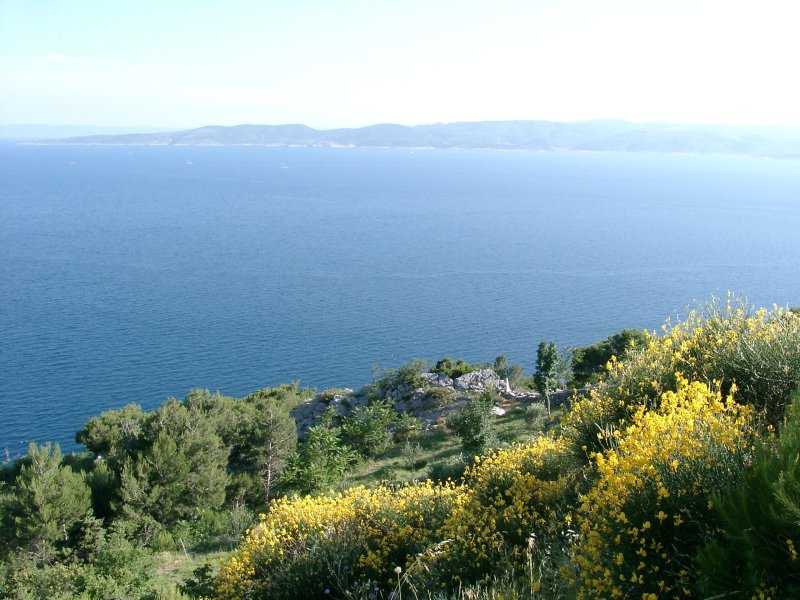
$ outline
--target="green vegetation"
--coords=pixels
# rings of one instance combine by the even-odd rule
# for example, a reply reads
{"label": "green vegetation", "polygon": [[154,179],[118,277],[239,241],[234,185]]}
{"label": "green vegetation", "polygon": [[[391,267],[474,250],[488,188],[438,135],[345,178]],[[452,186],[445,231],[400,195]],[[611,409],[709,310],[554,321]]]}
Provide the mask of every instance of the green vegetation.
{"label": "green vegetation", "polygon": [[533,378],[536,389],[542,396],[549,415],[551,414],[551,394],[568,379],[569,365],[567,358],[559,351],[555,342],[541,341],[537,349],[536,368]]}
{"label": "green vegetation", "polygon": [[464,451],[468,452],[474,455],[484,455],[497,446],[498,440],[494,425],[494,419],[492,411],[494,405],[498,399],[492,390],[486,390],[479,395],[468,400],[460,411],[450,420],[450,425],[461,439]]}
{"label": "green vegetation", "polygon": [[352,466],[358,463],[359,457],[356,451],[341,442],[341,430],[333,424],[335,409],[329,408],[320,423],[309,430],[303,443],[299,445],[298,450],[290,456],[284,475],[284,483],[290,490],[306,494],[328,489],[344,479]]}
{"label": "green vegetation", "polygon": [[610,336],[605,340],[591,345],[579,347],[572,350],[571,362],[572,366],[572,382],[575,387],[579,387],[599,381],[608,362],[614,357],[621,360],[629,350],[644,347],[647,342],[647,337],[644,331],[632,329],[627,329]]}
{"label": "green vegetation", "polygon": [[396,369],[382,369],[375,367],[373,375],[374,379],[372,386],[373,390],[379,393],[384,393],[392,388],[399,388],[404,387],[410,390],[422,387],[426,383],[423,374],[427,369],[428,365],[424,359],[415,358],[410,362],[402,365]]}
{"label": "green vegetation", "polygon": [[386,401],[377,401],[365,407],[359,407],[349,416],[344,419],[341,426],[342,442],[356,451],[364,459],[371,458],[385,451],[392,441],[392,433],[390,429],[397,422],[397,414]]}
{"label": "green vegetation", "polygon": [[461,359],[455,360],[449,357],[445,357],[436,362],[435,366],[431,370],[431,372],[441,373],[453,379],[460,377],[460,376],[477,370],[481,368],[481,365],[471,364]]}
{"label": "green vegetation", "polygon": [[164,597],[178,593],[174,584],[165,586],[156,576],[159,551],[202,554],[231,548],[275,495],[285,492],[282,473],[296,443],[295,425],[289,411],[312,393],[293,384],[259,391],[240,400],[193,389],[182,402],[171,399],[149,414],[134,404],[91,418],[75,438],[87,448],[87,454],[63,457],[58,446],[32,444],[26,457],[0,469],[0,560],[0,598],[131,598]]}
{"label": "green vegetation", "polygon": [[[577,377],[590,377],[601,360],[608,362],[596,386],[548,414],[549,396],[568,379],[568,357],[552,342],[539,343],[534,379],[546,402],[527,404],[493,390],[464,395],[445,388],[425,388],[425,360],[378,373],[371,392],[339,414],[334,402],[299,441],[291,411],[314,393],[295,384],[261,390],[238,400],[194,389],[181,401],[171,399],[150,413],[133,404],[90,419],[76,436],[88,451],[64,457],[57,445],[30,446],[28,456],[0,468],[0,598],[104,599],[109,598],[392,598],[605,598],[720,597],[795,598],[800,592],[800,501],[800,314],[792,311],[755,311],[731,299],[711,302],[657,335],[626,331],[571,354]],[[500,355],[494,365],[500,377],[520,381],[521,371]],[[416,403],[426,421],[394,409],[391,398]],[[467,363],[449,360],[440,366],[456,374]]]}
{"label": "green vegetation", "polygon": [[[349,488],[338,493],[277,501],[218,575],[217,593],[237,599],[256,588],[266,597],[302,598],[315,591],[296,584],[308,575],[311,560],[320,594],[359,597],[401,595],[424,598],[499,597],[521,593],[530,598],[619,598],[706,597],[710,594],[745,594],[759,598],[795,598],[797,593],[797,562],[798,432],[797,391],[800,384],[800,317],[782,310],[753,312],[741,304],[710,303],[657,336],[648,334],[646,344],[610,361],[600,384],[563,411],[558,425],[524,443],[501,447],[462,462],[470,464],[459,481],[434,481]],[[470,448],[481,448],[488,397],[471,400],[451,422]],[[550,380],[558,349],[547,343],[541,344],[538,378]],[[405,465],[412,467],[423,446],[405,450]],[[530,423],[541,423],[543,415],[531,410]]]}
{"label": "green vegetation", "polygon": [[425,394],[425,400],[427,405],[432,408],[439,408],[450,405],[456,400],[456,394],[453,389],[442,387],[434,387],[428,389]]}

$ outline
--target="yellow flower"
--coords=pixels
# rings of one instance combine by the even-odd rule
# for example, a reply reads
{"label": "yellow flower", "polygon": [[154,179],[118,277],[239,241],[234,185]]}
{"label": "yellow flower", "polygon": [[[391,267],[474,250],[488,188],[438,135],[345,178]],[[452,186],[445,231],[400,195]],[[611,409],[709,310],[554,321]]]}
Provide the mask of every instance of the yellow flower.
{"label": "yellow flower", "polygon": [[789,551],[791,558],[792,561],[797,560],[798,556],[798,553],[795,547],[793,540],[787,538],[785,541]]}

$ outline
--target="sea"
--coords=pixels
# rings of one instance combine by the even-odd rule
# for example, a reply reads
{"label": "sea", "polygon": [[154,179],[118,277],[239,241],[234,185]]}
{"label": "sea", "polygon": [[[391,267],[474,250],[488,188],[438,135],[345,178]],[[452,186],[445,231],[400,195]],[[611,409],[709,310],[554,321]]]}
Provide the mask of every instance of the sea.
{"label": "sea", "polygon": [[303,387],[363,386],[377,370],[396,367],[416,357],[432,361],[445,356],[487,363],[502,353],[531,373],[539,340],[554,340],[562,347],[591,344],[625,328],[656,329],[714,295],[724,297],[729,291],[756,305],[800,306],[800,165],[798,161],[738,156],[637,153],[592,153],[362,148],[36,146],[0,144],[0,461],[23,454],[29,442],[57,441],[65,451],[80,451],[73,435],[91,416],[135,402],[150,411],[170,397],[183,398],[190,389],[202,388],[237,397],[265,387],[298,380]]}

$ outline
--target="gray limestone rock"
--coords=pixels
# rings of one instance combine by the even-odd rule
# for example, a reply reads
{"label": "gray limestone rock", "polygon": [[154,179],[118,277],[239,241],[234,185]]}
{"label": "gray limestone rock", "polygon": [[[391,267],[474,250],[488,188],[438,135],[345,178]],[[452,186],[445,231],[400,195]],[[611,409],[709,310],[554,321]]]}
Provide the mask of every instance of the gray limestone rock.
{"label": "gray limestone rock", "polygon": [[461,391],[479,392],[491,387],[496,389],[499,387],[500,379],[493,369],[482,369],[469,373],[467,373],[455,379],[453,383],[454,390]]}

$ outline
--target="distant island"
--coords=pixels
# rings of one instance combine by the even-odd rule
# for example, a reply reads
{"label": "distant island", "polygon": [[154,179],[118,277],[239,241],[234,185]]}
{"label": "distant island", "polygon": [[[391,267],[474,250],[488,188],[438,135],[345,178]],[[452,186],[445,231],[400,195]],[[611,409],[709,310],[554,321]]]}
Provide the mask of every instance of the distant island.
{"label": "distant island", "polygon": [[733,154],[787,158],[800,158],[800,127],[700,125],[689,125],[654,123],[635,123],[618,120],[600,120],[576,122],[528,121],[518,120],[445,123],[411,126],[392,124],[380,124],[357,128],[318,130],[301,124],[267,125],[208,126],[182,131],[84,136],[26,142],[30,144],[58,145],[187,146],[345,147],[377,147],[551,151],[599,151]]}

